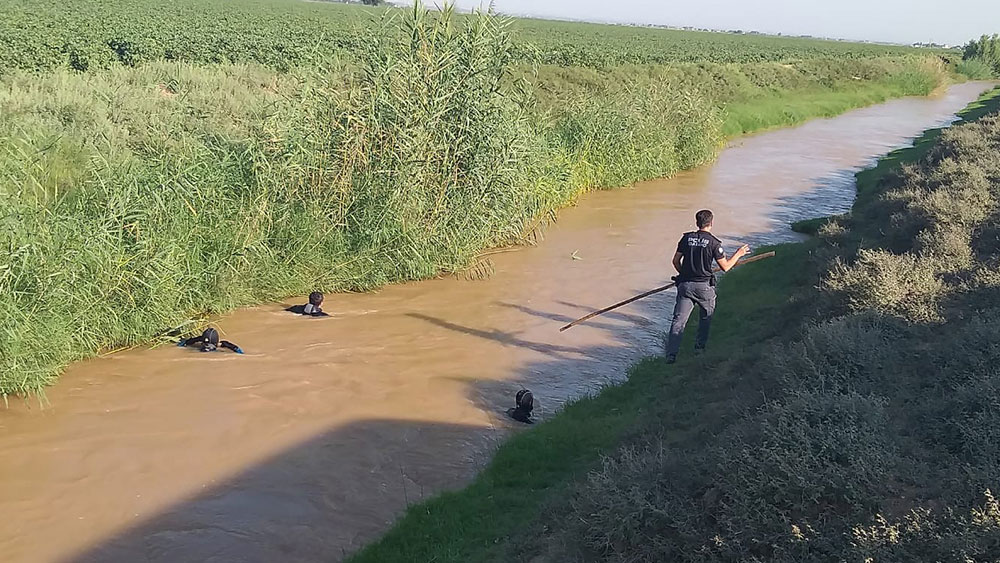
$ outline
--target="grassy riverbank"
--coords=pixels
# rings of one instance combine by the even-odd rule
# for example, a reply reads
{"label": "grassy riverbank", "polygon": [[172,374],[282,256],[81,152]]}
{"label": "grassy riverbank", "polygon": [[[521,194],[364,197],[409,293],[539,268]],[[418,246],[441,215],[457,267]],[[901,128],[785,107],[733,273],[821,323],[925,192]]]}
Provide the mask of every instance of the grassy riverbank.
{"label": "grassy riverbank", "polygon": [[414,9],[382,24],[372,24],[346,54],[279,71],[267,66],[134,60],[93,71],[11,72],[0,78],[0,221],[0,395],[38,394],[68,363],[103,351],[135,345],[233,308],[312,291],[366,290],[391,282],[425,278],[467,268],[485,248],[521,242],[549,214],[587,191],[670,174],[711,161],[726,135],[784,125],[898,96],[926,94],[950,79],[950,69],[937,54],[850,55],[839,46],[809,59],[786,60],[781,53],[800,53],[801,42],[752,41],[755,50],[770,44],[776,51],[763,62],[678,63],[524,70],[524,48],[511,33],[509,20],[487,17],[441,18]]}
{"label": "grassy riverbank", "polygon": [[[995,318],[1000,306],[998,274],[1000,106],[1000,89],[965,110],[962,125],[928,132],[911,147],[894,153],[858,176],[861,197],[850,215],[815,226],[822,236],[805,243],[779,246],[776,259],[735,270],[720,283],[720,307],[713,348],[704,358],[684,357],[673,367],[653,358],[636,365],[627,382],[573,404],[548,422],[512,437],[471,487],[412,507],[385,537],[354,557],[351,561],[823,561],[836,560],[907,561],[993,561],[1000,543],[1000,508],[989,491],[1000,491],[1000,465],[995,428],[1000,419]],[[881,232],[890,223],[900,232]]]}

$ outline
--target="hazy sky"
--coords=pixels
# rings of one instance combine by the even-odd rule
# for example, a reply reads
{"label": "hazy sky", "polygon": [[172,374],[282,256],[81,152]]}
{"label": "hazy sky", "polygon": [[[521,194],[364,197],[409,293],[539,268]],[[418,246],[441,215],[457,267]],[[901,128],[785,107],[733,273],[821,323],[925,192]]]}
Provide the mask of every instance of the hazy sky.
{"label": "hazy sky", "polygon": [[[648,23],[721,29],[742,29],[773,33],[798,34],[907,43],[928,42],[962,44],[985,33],[1000,32],[1000,0],[495,0],[498,11],[511,14],[630,23]],[[481,0],[456,0],[461,8],[479,7]],[[440,4],[440,0],[424,0],[427,5]]]}

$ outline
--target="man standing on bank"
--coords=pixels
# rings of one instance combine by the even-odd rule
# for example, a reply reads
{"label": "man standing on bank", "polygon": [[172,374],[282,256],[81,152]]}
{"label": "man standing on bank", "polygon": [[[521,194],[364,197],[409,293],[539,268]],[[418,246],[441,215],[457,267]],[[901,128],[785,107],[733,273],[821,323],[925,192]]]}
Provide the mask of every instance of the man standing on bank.
{"label": "man standing on bank", "polygon": [[716,278],[712,271],[712,263],[715,262],[723,272],[730,270],[740,259],[750,251],[749,246],[744,245],[727,259],[720,240],[711,234],[714,216],[710,210],[700,210],[696,215],[697,231],[685,233],[680,240],[672,262],[679,275],[674,278],[677,283],[677,298],[666,348],[667,363],[674,363],[679,350],[683,333],[689,317],[696,304],[700,310],[700,319],[695,348],[696,355],[704,350],[708,339],[710,326],[716,303]]}

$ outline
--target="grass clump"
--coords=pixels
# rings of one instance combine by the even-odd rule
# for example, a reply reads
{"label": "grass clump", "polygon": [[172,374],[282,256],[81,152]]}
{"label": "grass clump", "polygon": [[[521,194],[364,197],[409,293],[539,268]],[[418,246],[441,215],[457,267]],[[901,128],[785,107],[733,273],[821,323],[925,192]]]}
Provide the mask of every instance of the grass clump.
{"label": "grass clump", "polygon": [[838,293],[850,310],[860,312],[871,308],[884,314],[897,315],[914,320],[929,321],[939,318],[935,307],[945,290],[945,286],[932,266],[935,261],[908,255],[899,256],[883,250],[862,250],[855,262],[849,265],[841,263],[836,264],[826,281],[826,290]]}
{"label": "grass clump", "polygon": [[486,16],[456,24],[448,12],[434,19],[418,7],[407,17],[387,22],[351,68],[337,65],[282,76],[255,66],[203,68],[168,62],[91,74],[59,72],[40,78],[22,75],[9,79],[0,99],[5,111],[0,120],[3,186],[0,203],[6,225],[0,245],[12,250],[1,262],[0,394],[37,394],[65,363],[98,351],[138,343],[201,315],[312,289],[365,289],[391,281],[427,277],[463,266],[480,249],[514,238],[539,211],[556,205],[528,174],[542,150],[526,111],[506,89],[512,49],[504,20]]}
{"label": "grass clump", "polygon": [[972,80],[988,80],[995,77],[995,72],[993,68],[984,62],[977,59],[972,59],[968,60],[964,60],[956,64],[955,68],[955,72]]}
{"label": "grass clump", "polygon": [[[539,149],[520,84],[507,85],[514,53],[506,20],[484,16],[458,25],[448,9],[434,22],[431,15],[415,5],[411,16],[386,20],[357,58],[359,67],[346,92],[331,92],[329,96],[342,101],[334,109],[335,128],[331,135],[334,182],[323,188],[350,195],[342,219],[351,238],[351,254],[376,253],[393,271],[386,280],[401,275],[407,279],[434,276],[439,270],[462,268],[471,255],[492,244],[518,236],[527,221],[556,202],[540,200],[532,178],[523,162],[537,162]],[[324,94],[314,103],[324,112]]]}
{"label": "grass clump", "polygon": [[667,176],[706,163],[714,157],[722,140],[718,111],[697,95],[653,87],[625,104],[621,98],[607,96],[579,97],[553,110],[550,143],[556,153],[551,159],[568,164],[569,182],[576,190],[615,187],[653,178]]}

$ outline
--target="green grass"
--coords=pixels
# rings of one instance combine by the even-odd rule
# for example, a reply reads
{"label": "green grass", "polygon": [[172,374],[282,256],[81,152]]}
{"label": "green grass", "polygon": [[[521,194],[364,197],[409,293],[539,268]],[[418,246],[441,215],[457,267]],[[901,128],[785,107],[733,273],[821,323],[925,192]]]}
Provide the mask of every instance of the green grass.
{"label": "green grass", "polygon": [[541,66],[536,72],[523,75],[533,83],[533,93],[540,107],[555,112],[574,112],[572,101],[579,97],[614,100],[640,97],[640,93],[669,89],[679,89],[695,92],[708,103],[719,109],[723,118],[722,134],[731,137],[772,128],[794,125],[815,117],[830,117],[848,110],[903,96],[928,94],[945,83],[948,70],[939,58],[884,57],[860,59],[816,59],[783,63],[764,62],[739,64],[681,63],[666,65],[620,66],[601,68]]}
{"label": "green grass", "polygon": [[971,60],[963,60],[955,65],[955,71],[959,74],[963,75],[973,80],[988,80],[994,78],[996,74],[993,68],[989,65],[979,60],[973,59]]}
{"label": "green grass", "polygon": [[878,80],[864,81],[851,87],[816,89],[800,89],[794,93],[788,92],[762,96],[735,103],[726,107],[727,115],[723,130],[728,137],[778,127],[792,126],[816,117],[832,117],[853,109],[879,103],[895,98],[911,95],[928,95],[941,84],[931,73],[920,73],[910,67],[887,75]]}
{"label": "green grass", "polygon": [[907,90],[892,88],[882,84],[866,84],[847,91],[806,91],[793,94],[785,93],[730,105],[726,107],[726,119],[723,130],[728,138],[769,129],[796,125],[817,117],[832,117],[853,109],[883,102],[890,99],[906,95]]}

